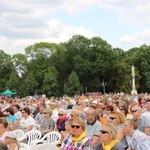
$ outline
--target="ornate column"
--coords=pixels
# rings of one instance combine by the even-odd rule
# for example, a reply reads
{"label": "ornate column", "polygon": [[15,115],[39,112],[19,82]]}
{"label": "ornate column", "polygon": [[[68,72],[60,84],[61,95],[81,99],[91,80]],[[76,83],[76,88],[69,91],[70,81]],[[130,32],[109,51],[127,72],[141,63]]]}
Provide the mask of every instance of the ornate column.
{"label": "ornate column", "polygon": [[132,89],[131,94],[134,95],[132,94],[137,94],[137,91],[135,87],[135,69],[133,64],[131,68],[132,74],[131,73],[132,77]]}

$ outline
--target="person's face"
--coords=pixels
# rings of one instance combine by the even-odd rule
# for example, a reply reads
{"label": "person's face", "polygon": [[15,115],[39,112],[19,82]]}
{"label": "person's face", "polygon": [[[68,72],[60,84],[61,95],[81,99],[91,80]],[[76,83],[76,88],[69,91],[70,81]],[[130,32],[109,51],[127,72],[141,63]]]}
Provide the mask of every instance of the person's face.
{"label": "person's face", "polygon": [[28,115],[23,109],[22,112],[22,116],[24,117]]}
{"label": "person's face", "polygon": [[128,121],[125,121],[124,126],[123,128],[125,133],[130,133],[133,128],[132,127]]}
{"label": "person's face", "polygon": [[100,132],[100,141],[102,142],[106,142],[111,140],[111,137],[109,133],[107,128],[104,126],[103,126],[101,131]]}
{"label": "person's face", "polygon": [[116,125],[116,118],[112,113],[109,117],[109,122],[115,125]]}
{"label": "person's face", "polygon": [[111,114],[111,110],[108,108],[106,108],[106,113],[107,115]]}
{"label": "person's face", "polygon": [[44,112],[44,108],[40,107],[39,110],[40,113],[43,113]]}
{"label": "person's face", "polygon": [[92,110],[87,110],[85,113],[85,118],[87,121],[90,120],[94,120],[96,118],[94,118]]}
{"label": "person's face", "polygon": [[10,144],[10,140],[9,137],[6,137],[5,140],[5,142],[7,145]]}
{"label": "person's face", "polygon": [[77,116],[72,112],[71,112],[70,116],[72,120]]}
{"label": "person's face", "polygon": [[114,110],[118,109],[117,108],[117,104],[116,103],[112,103],[114,104],[112,105]]}
{"label": "person's face", "polygon": [[123,101],[121,100],[119,100],[119,104],[118,104],[120,107],[124,105]]}
{"label": "person's face", "polygon": [[120,113],[125,113],[125,110],[121,107],[118,109],[122,112]]}
{"label": "person's face", "polygon": [[19,110],[14,106],[13,108],[14,112],[17,112]]}
{"label": "person's face", "polygon": [[132,106],[136,106],[138,103],[134,101],[131,101],[130,104]]}
{"label": "person's face", "polygon": [[58,113],[59,119],[64,119],[66,116],[67,115],[63,113],[65,112],[61,112],[61,111]]}
{"label": "person's face", "polygon": [[57,103],[57,107],[60,108],[61,108],[61,103]]}
{"label": "person's face", "polygon": [[6,128],[5,127],[3,123],[0,123],[0,129]]}
{"label": "person's face", "polygon": [[82,102],[78,104],[82,107],[86,107],[86,103]]}
{"label": "person's face", "polygon": [[44,112],[44,116],[45,118],[49,118],[50,116],[51,115],[47,112]]}
{"label": "person's face", "polygon": [[53,109],[55,108],[53,104],[50,104],[50,108]]}
{"label": "person's face", "polygon": [[139,114],[139,112],[138,108],[134,107],[133,106],[131,112],[134,118],[138,118]]}
{"label": "person's face", "polygon": [[146,105],[146,107],[149,111],[150,109],[150,102],[147,102]]}
{"label": "person's face", "polygon": [[77,123],[75,122],[73,122],[71,126],[71,130],[74,136],[75,135],[77,137],[79,137],[83,131],[82,127]]}

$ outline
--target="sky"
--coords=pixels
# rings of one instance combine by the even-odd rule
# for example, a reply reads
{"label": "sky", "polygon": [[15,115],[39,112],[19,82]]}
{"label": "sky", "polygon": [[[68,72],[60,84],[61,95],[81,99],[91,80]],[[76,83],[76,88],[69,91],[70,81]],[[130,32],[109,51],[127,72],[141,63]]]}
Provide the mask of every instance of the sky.
{"label": "sky", "polygon": [[80,34],[89,39],[93,37],[99,37],[108,42],[114,48],[118,47],[124,50],[128,50],[134,47],[139,47],[144,44],[150,45],[150,0],[93,0],[89,1],[85,0],[6,0],[4,1],[0,0],[0,50],[2,50],[6,53],[11,55],[19,53],[25,54],[25,48],[36,43],[43,42],[58,43],[63,42],[67,42],[72,36]]}

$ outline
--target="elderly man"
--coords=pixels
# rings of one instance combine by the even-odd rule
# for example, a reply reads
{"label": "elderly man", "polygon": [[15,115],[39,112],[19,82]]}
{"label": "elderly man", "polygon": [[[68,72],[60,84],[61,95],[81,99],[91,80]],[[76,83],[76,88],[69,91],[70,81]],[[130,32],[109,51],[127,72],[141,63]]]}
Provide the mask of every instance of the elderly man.
{"label": "elderly man", "polygon": [[99,133],[102,128],[102,127],[101,123],[97,120],[96,119],[96,112],[94,108],[90,108],[85,112],[85,116],[86,122],[85,120],[86,131],[88,135],[92,140],[92,146],[95,147],[95,146],[99,141]]}
{"label": "elderly man", "polygon": [[52,117],[51,117],[53,112],[52,111],[50,108],[46,108],[44,111],[44,118],[40,127],[39,131],[44,135],[49,132],[53,131],[55,127],[55,123]]}
{"label": "elderly man", "polygon": [[40,125],[42,122],[44,118],[44,109],[45,109],[42,105],[39,109],[39,112],[36,114],[35,118],[35,122]]}
{"label": "elderly man", "polygon": [[150,135],[150,113],[148,112],[142,113],[142,110],[140,106],[134,106],[131,108],[131,112],[134,118],[134,121],[135,119],[138,123],[138,127],[139,131],[143,132],[148,135]]}

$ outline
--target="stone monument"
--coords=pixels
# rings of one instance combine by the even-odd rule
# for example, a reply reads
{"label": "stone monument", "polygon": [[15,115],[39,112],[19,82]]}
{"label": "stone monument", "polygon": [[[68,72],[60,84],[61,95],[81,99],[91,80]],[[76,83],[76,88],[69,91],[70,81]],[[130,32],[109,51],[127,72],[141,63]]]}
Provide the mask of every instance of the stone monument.
{"label": "stone monument", "polygon": [[131,73],[132,77],[132,89],[131,93],[132,95],[136,95],[137,93],[137,91],[135,87],[135,69],[133,64],[131,68],[132,74]]}

